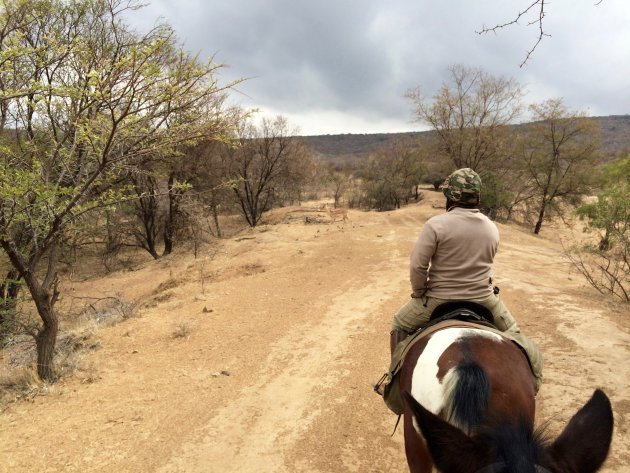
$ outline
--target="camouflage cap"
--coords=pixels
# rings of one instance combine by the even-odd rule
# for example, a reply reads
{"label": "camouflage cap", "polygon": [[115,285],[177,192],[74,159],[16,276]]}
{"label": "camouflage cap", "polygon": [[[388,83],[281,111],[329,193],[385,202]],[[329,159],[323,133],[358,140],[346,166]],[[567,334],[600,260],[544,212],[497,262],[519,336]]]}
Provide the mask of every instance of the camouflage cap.
{"label": "camouflage cap", "polygon": [[481,178],[472,168],[462,168],[452,173],[444,182],[440,187],[447,198],[457,203],[473,205],[479,204],[481,188]]}

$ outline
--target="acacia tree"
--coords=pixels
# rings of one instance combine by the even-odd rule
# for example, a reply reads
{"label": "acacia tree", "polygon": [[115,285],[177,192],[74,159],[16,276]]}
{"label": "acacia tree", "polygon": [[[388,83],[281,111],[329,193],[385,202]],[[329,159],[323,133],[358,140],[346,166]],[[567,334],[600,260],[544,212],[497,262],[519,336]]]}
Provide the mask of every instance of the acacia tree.
{"label": "acacia tree", "polygon": [[532,187],[532,195],[537,207],[537,217],[533,233],[538,234],[545,218],[550,210],[562,213],[558,202],[577,203],[580,197],[589,191],[594,167],[599,156],[599,131],[594,122],[588,121],[583,114],[569,111],[560,99],[553,99],[530,106],[534,121],[528,125],[527,133],[529,146],[524,149],[523,163],[528,173]]}
{"label": "acacia tree", "polygon": [[492,76],[479,68],[471,68],[460,65],[454,65],[449,68],[451,76],[451,83],[444,83],[439,92],[430,100],[425,99],[418,89],[408,91],[406,97],[414,103],[416,120],[430,125],[437,134],[437,153],[449,159],[455,168],[469,167],[479,172],[496,166],[511,153],[510,138],[512,131],[509,126],[519,114],[521,110],[522,87],[513,79]]}
{"label": "acacia tree", "polygon": [[56,265],[58,248],[65,231],[89,212],[107,207],[123,197],[115,186],[122,175],[150,156],[160,158],[171,155],[183,144],[228,133],[234,126],[231,113],[223,106],[230,84],[220,87],[215,74],[220,65],[201,62],[183,52],[171,27],[162,23],[145,34],[136,33],[122,21],[123,12],[137,4],[116,0],[22,0],[2,3],[0,14],[0,109],[1,113],[0,148],[0,245],[27,287],[42,323],[34,335],[37,348],[37,371],[42,380],[55,380],[53,355],[59,324],[54,306],[59,294]]}

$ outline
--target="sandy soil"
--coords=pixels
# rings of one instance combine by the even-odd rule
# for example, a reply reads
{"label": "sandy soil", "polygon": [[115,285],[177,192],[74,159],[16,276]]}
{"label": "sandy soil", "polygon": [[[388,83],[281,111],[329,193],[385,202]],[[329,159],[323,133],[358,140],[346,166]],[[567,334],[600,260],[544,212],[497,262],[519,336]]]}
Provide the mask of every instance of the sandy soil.
{"label": "sandy soil", "polygon": [[[395,419],[371,388],[386,368],[389,360],[388,333],[392,315],[409,295],[408,254],[425,219],[441,211],[442,197],[429,191],[423,203],[388,213],[350,211],[351,223],[330,223],[324,214],[302,208],[285,209],[271,216],[268,224],[228,240],[198,256],[178,254],[96,280],[64,282],[64,297],[116,295],[139,303],[138,316],[94,331],[93,337],[100,348],[86,353],[76,374],[47,389],[42,395],[0,406],[0,472],[380,472],[407,471],[400,429],[392,435]],[[546,227],[540,237],[513,226],[498,225],[503,239],[494,270],[504,299],[526,333],[539,344],[546,358],[545,381],[537,400],[538,417],[555,435],[598,386],[611,397],[616,423],[612,450],[603,472],[629,472],[628,431],[630,362],[630,309],[600,298],[564,260],[556,228]]]}

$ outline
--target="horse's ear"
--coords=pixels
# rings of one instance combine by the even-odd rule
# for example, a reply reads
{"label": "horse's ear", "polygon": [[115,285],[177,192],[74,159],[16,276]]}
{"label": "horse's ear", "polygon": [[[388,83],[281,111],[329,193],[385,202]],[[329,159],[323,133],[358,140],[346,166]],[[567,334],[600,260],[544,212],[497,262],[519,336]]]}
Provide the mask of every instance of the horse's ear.
{"label": "horse's ear", "polygon": [[589,473],[596,472],[604,462],[609,452],[613,429],[613,415],[610,401],[604,392],[598,389],[594,393],[591,399],[576,413],[556,440],[548,448],[545,453],[550,456],[554,463],[571,465],[570,471],[582,473]]}
{"label": "horse's ear", "polygon": [[488,462],[488,452],[486,447],[476,442],[460,429],[448,423],[419,404],[411,394],[405,391],[403,395],[404,402],[413,415],[427,444],[428,449],[435,465],[440,472],[447,473],[474,471],[481,469]]}

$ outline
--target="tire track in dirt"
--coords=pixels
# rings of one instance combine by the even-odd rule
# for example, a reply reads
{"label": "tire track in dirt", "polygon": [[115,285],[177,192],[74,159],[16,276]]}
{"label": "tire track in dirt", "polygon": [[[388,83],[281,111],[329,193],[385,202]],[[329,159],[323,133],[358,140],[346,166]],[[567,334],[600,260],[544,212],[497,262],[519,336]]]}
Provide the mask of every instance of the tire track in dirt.
{"label": "tire track in dirt", "polygon": [[395,234],[390,234],[384,239],[389,257],[370,274],[364,274],[345,284],[347,288],[328,298],[328,308],[321,318],[307,326],[291,330],[269,348],[269,354],[261,370],[252,378],[253,382],[241,391],[238,397],[217,412],[198,435],[198,439],[187,444],[158,471],[162,473],[183,472],[258,472],[262,463],[266,471],[280,472],[289,471],[284,464],[284,452],[288,452],[314,419],[322,413],[321,400],[327,388],[339,382],[345,370],[336,368],[348,360],[344,355],[349,335],[360,329],[361,322],[379,312],[383,294],[395,293],[399,290],[401,258],[396,246]]}

